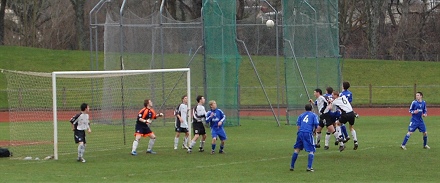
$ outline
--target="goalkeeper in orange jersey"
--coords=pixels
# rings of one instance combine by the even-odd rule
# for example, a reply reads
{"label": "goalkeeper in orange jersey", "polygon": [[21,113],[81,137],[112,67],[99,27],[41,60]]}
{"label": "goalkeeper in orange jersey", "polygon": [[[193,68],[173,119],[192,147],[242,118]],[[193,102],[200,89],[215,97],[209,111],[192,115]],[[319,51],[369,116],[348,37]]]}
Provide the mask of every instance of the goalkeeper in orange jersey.
{"label": "goalkeeper in orange jersey", "polygon": [[139,111],[136,122],[135,129],[135,140],[133,141],[131,155],[136,156],[137,154],[136,150],[140,139],[142,137],[150,137],[149,143],[148,146],[146,153],[153,154],[157,154],[152,149],[154,145],[156,138],[155,134],[153,132],[150,128],[149,126],[152,122],[152,121],[158,117],[162,117],[164,113],[161,113],[157,114],[152,107],[153,107],[153,103],[151,100],[147,99],[145,100],[144,101],[144,108]]}

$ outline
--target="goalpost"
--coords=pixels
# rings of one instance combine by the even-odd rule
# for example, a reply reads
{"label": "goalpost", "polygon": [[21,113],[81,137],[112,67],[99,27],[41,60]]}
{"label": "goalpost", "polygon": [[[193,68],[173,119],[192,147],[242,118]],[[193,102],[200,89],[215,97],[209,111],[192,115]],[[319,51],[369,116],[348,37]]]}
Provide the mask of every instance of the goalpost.
{"label": "goalpost", "polygon": [[[9,144],[14,154],[14,158],[21,159],[25,157],[42,158],[53,155],[54,160],[62,156],[76,156],[73,134],[69,120],[73,116],[80,112],[81,103],[87,103],[90,108],[89,112],[92,132],[87,138],[87,152],[109,152],[113,150],[124,149],[130,152],[132,137],[137,114],[143,107],[143,101],[150,98],[153,102],[153,107],[157,113],[164,113],[164,117],[158,118],[151,124],[154,128],[159,127],[174,128],[175,117],[173,112],[177,105],[182,102],[181,98],[184,94],[188,96],[188,108],[191,108],[190,68],[178,68],[174,69],[130,70],[95,71],[64,71],[48,73],[15,71],[4,70],[8,85],[9,122],[10,136]],[[191,115],[188,115],[188,122],[191,123]]]}
{"label": "goalpost", "polygon": [[[62,77],[73,78],[78,75],[81,78],[100,78],[121,77],[121,88],[122,120],[124,127],[125,125],[125,108],[124,106],[126,98],[123,91],[126,84],[123,79],[125,77],[129,77],[143,75],[147,74],[160,73],[162,76],[164,73],[177,72],[186,72],[186,94],[188,98],[188,102],[189,110],[191,107],[190,72],[190,68],[183,68],[179,69],[166,69],[144,70],[128,70],[106,71],[74,71],[56,72],[52,72],[52,84],[53,102],[54,140],[54,159],[58,159],[58,119],[57,114],[58,110],[57,93],[57,79]],[[164,105],[170,96],[161,96],[164,100],[160,108],[156,108],[156,110],[163,110]],[[178,84],[180,79],[174,78],[173,79],[177,79],[177,83],[173,82],[166,87],[172,87],[172,92]],[[191,121],[191,115],[188,115],[187,118],[188,123],[192,122]],[[191,125],[189,125],[189,130],[191,133]],[[176,103],[174,98],[172,102]],[[138,85],[139,84],[143,81],[139,81]],[[129,80],[125,82],[131,82]],[[78,101],[79,104],[82,101]],[[173,78],[166,78],[171,79]],[[174,84],[174,86],[171,85]]]}

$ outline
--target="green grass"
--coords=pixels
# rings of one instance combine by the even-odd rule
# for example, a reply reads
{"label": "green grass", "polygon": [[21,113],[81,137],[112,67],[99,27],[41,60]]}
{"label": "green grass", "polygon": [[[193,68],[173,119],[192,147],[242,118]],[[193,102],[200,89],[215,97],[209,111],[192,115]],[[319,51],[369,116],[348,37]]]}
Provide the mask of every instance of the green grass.
{"label": "green grass", "polygon": [[[115,150],[95,149],[99,144],[106,141],[105,137],[118,135],[105,133],[106,129],[99,126],[93,126],[93,132],[88,137],[88,145],[85,156],[87,162],[83,164],[75,161],[76,155],[76,146],[73,142],[73,138],[69,140],[70,153],[61,154],[59,160],[34,160],[30,161],[4,158],[0,159],[0,165],[2,182],[146,182],[293,182],[326,182],[330,180],[337,182],[436,182],[440,175],[438,165],[440,161],[438,157],[440,150],[437,145],[440,141],[440,123],[435,123],[440,117],[431,117],[425,118],[429,135],[429,143],[432,149],[426,150],[422,148],[422,134],[417,132],[412,135],[407,145],[408,150],[404,151],[399,148],[407,129],[409,117],[361,117],[356,122],[356,128],[360,145],[357,151],[352,150],[353,145],[351,140],[347,145],[347,149],[343,152],[339,152],[336,146],[331,145],[329,150],[317,149],[313,166],[316,172],[308,174],[305,170],[307,163],[307,153],[301,152],[294,172],[289,172],[289,167],[292,149],[296,136],[296,127],[284,125],[278,128],[272,120],[261,118],[247,118],[241,120],[241,126],[226,128],[228,138],[225,149],[227,154],[220,154],[210,155],[209,152],[188,154],[183,150],[172,150],[174,132],[172,126],[152,128],[158,137],[155,145],[156,155],[148,155],[141,153],[135,157],[130,155],[132,136],[128,138],[129,143]],[[142,152],[146,148],[148,140],[142,138],[138,151]],[[206,150],[211,146],[207,141]],[[332,137],[330,145],[335,141]]]}
{"label": "green grass", "polygon": [[[372,85],[371,105],[407,105],[413,98],[413,85],[417,84],[416,90],[424,92],[425,100],[430,104],[440,104],[440,98],[436,97],[440,86],[440,79],[437,75],[440,71],[440,63],[434,62],[400,61],[366,60],[347,59],[343,61],[343,80],[350,81],[352,86],[350,90],[354,93],[354,105],[370,105],[370,92],[368,86]],[[64,70],[90,70],[90,51],[84,51],[50,50],[24,47],[0,46],[0,68],[14,70],[48,72]],[[270,101],[274,103],[286,104],[286,93],[284,89],[280,89],[279,100],[277,94],[277,80],[281,88],[284,84],[284,59],[280,56],[279,61],[280,72],[276,70],[276,58],[272,56],[252,56],[255,65]],[[240,95],[240,105],[267,105],[266,98],[247,56],[242,57],[239,73]],[[198,88],[195,93],[203,93],[202,78],[202,58],[199,54],[191,64],[193,83]],[[171,54],[165,56],[164,63],[168,68],[185,67],[189,59],[188,55]],[[124,58],[136,61],[126,63],[127,67],[143,63],[149,59],[148,55],[138,54],[127,54]],[[314,68],[303,66],[303,71],[310,83],[307,83],[310,95],[315,87],[325,88],[327,86],[314,86],[313,71],[307,71]],[[7,101],[5,76],[0,73],[0,101]],[[104,66],[101,52],[98,57],[100,69]],[[7,109],[7,102],[0,102],[0,109]],[[155,67],[160,69],[161,63],[155,61]],[[300,92],[302,84],[298,83]],[[339,85],[332,88],[339,89]]]}

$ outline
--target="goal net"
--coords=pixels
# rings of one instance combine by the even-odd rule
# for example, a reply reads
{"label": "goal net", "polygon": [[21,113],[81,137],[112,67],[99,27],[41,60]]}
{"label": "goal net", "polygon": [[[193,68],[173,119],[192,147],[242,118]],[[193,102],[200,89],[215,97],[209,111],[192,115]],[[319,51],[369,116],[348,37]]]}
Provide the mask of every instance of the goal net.
{"label": "goal net", "polygon": [[7,79],[10,126],[9,127],[10,135],[9,147],[14,153],[14,158],[35,157],[42,158],[53,155],[56,160],[60,156],[76,156],[73,134],[69,120],[73,116],[80,112],[80,104],[87,103],[90,107],[90,118],[92,134],[87,135],[87,151],[91,152],[106,151],[125,148],[130,149],[136,117],[139,110],[143,108],[143,100],[152,99],[155,111],[164,113],[166,117],[158,119],[151,125],[174,127],[173,109],[181,102],[182,95],[188,95],[188,105],[191,106],[190,79],[190,68],[180,68],[178,69],[130,70],[104,71],[73,71],[46,73],[11,71],[4,71]]}

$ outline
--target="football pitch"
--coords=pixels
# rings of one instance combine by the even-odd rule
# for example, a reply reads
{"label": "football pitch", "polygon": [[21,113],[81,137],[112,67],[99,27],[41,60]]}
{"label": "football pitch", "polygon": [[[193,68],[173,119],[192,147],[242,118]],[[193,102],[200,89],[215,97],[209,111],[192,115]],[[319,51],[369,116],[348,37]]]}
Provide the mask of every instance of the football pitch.
{"label": "football pitch", "polygon": [[185,149],[180,149],[182,138],[179,143],[179,150],[173,150],[174,128],[170,125],[152,128],[157,137],[154,149],[158,154],[144,154],[149,139],[141,139],[138,149],[138,156],[131,156],[132,128],[127,129],[129,134],[126,145],[110,150],[93,148],[94,144],[104,141],[105,135],[99,135],[106,132],[97,125],[92,126],[93,133],[87,135],[88,145],[85,154],[86,163],[80,163],[76,161],[76,155],[77,147],[72,140],[70,147],[72,152],[60,154],[59,160],[25,160],[17,158],[0,158],[0,172],[1,182],[329,182],[437,182],[440,175],[439,160],[440,129],[439,116],[428,116],[425,120],[428,131],[428,143],[432,149],[422,149],[422,134],[417,132],[412,135],[407,145],[407,151],[400,149],[400,145],[406,133],[410,115],[403,117],[372,117],[362,116],[356,120],[355,126],[359,142],[359,150],[353,150],[353,140],[348,141],[344,152],[339,152],[332,136],[330,143],[330,150],[324,150],[322,139],[321,148],[317,149],[313,165],[315,172],[306,172],[307,160],[307,153],[302,150],[296,164],[295,171],[289,171],[291,157],[296,136],[296,126],[283,125],[278,127],[272,118],[241,118],[241,126],[225,128],[228,136],[225,147],[226,154],[210,154],[210,140],[206,141],[205,152],[195,152],[188,154]]}

